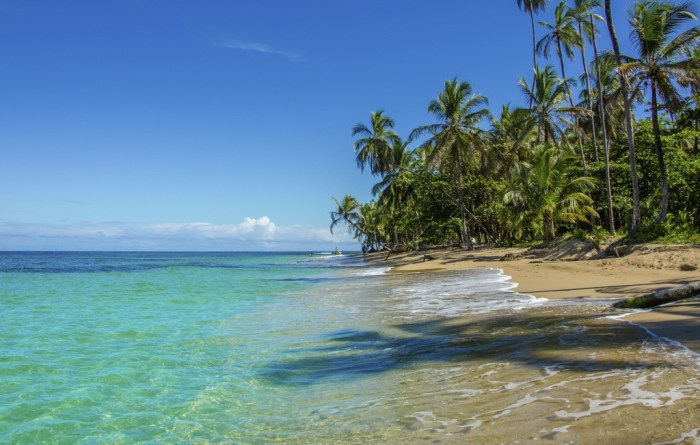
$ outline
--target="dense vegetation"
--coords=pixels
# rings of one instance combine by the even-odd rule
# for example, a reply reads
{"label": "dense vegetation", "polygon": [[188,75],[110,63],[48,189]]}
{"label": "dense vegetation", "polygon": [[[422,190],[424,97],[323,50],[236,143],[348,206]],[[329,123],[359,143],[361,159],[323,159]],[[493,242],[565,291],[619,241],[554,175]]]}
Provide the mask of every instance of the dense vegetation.
{"label": "dense vegetation", "polygon": [[[411,248],[460,242],[471,249],[473,241],[509,244],[552,239],[567,233],[597,238],[610,233],[636,240],[697,241],[700,224],[700,111],[697,107],[700,96],[700,29],[690,3],[645,0],[634,4],[629,19],[636,54],[621,54],[610,12],[610,0],[575,0],[572,4],[562,1],[555,6],[553,23],[539,22],[544,35],[536,37],[535,16],[546,9],[548,0],[517,0],[517,5],[527,12],[532,22],[533,77],[518,79],[526,107],[504,106],[496,116],[488,108],[488,98],[473,93],[470,83],[456,79],[446,81],[438,96],[427,104],[433,122],[416,128],[404,139],[394,132],[395,122],[383,111],[372,112],[369,124],[359,123],[353,128],[357,165],[378,178],[372,202],[362,204],[350,195],[335,201],[331,229],[343,223],[367,249],[402,246]],[[564,59],[581,57],[581,77],[566,77]],[[599,42],[605,35],[613,50],[599,52]],[[635,110],[649,110],[649,118],[635,120]],[[538,66],[538,54],[546,60],[553,56],[552,65]],[[595,12],[602,7],[605,18]]]}

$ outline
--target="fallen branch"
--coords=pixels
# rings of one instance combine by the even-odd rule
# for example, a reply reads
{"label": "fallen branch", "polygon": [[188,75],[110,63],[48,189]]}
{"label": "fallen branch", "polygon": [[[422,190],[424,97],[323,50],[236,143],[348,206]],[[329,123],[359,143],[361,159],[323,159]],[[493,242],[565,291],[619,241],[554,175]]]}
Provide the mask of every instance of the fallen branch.
{"label": "fallen branch", "polygon": [[700,295],[700,281],[695,281],[683,286],[667,289],[662,289],[654,291],[650,293],[637,296],[615,303],[612,307],[628,309],[635,308],[639,309],[655,307],[659,305],[676,301]]}

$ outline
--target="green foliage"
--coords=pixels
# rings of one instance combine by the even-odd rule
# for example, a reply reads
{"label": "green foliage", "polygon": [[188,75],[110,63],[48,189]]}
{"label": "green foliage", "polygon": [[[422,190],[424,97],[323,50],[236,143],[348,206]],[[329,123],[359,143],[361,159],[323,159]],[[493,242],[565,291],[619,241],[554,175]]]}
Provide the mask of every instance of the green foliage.
{"label": "green foliage", "polygon": [[[688,136],[687,132],[676,132],[669,125],[663,126],[662,141],[665,148],[665,156],[668,168],[668,177],[670,193],[669,198],[669,211],[674,214],[681,210],[693,213],[696,221],[698,220],[700,205],[700,159],[689,152],[688,147],[684,142]],[[660,177],[654,147],[652,123],[648,120],[644,120],[638,123],[635,135],[635,141],[637,148],[637,157],[640,176],[640,188],[642,196],[655,197],[660,194]]]}
{"label": "green foliage", "polygon": [[[547,29],[538,46],[541,51],[558,53],[561,77],[551,65],[540,69],[534,58],[534,80],[518,80],[527,107],[504,106],[498,119],[491,118],[489,131],[483,129],[483,121],[490,117],[487,98],[472,92],[471,84],[454,79],[444,82],[444,88],[427,107],[436,122],[413,129],[406,143],[394,132],[394,121],[380,111],[371,114],[370,125],[359,123],[353,129],[357,165],[380,178],[371,191],[377,200],[363,205],[350,196],[335,201],[331,229],[343,223],[366,247],[379,249],[385,246],[416,248],[427,245],[442,245],[476,238],[481,242],[527,246],[562,235],[600,243],[612,235],[600,225],[609,226],[608,169],[616,235],[623,235],[629,229],[639,229],[634,240],[664,242],[700,242],[700,112],[696,107],[700,96],[700,27],[681,30],[677,25],[688,20],[689,2],[676,5],[665,1],[642,0],[634,4],[630,24],[638,58],[620,55],[620,65],[612,54],[601,54],[580,77],[580,104],[574,106],[572,98],[576,82],[563,74],[563,59],[579,51],[583,59],[585,44],[596,37],[593,21],[603,19],[591,12],[601,3],[597,0],[576,0],[572,3],[558,2],[552,24],[540,23]],[[640,202],[633,202],[632,177],[620,73],[628,74],[632,107],[650,93],[652,117],[633,122]],[[518,5],[529,13],[534,32],[534,13],[544,8],[547,1],[517,1]],[[631,227],[633,207],[641,207],[641,227]],[[570,147],[580,140],[588,168]],[[609,170],[604,158],[605,135],[610,146]],[[667,202],[667,218],[660,217]]]}
{"label": "green foliage", "polygon": [[692,214],[686,211],[681,211],[676,214],[669,214],[667,218],[662,222],[655,221],[651,216],[644,219],[641,227],[639,236],[641,241],[653,241],[666,244],[683,243],[700,243],[700,232]]}
{"label": "green foliage", "polygon": [[569,237],[575,239],[583,241],[591,241],[598,245],[605,241],[613,236],[610,232],[603,228],[599,226],[595,226],[590,230],[579,228],[564,237]]}
{"label": "green foliage", "polygon": [[373,175],[380,175],[390,171],[390,157],[391,145],[399,139],[397,134],[392,129],[395,124],[393,119],[383,114],[383,110],[371,113],[369,127],[361,123],[356,124],[353,128],[352,132],[352,136],[361,136],[355,141],[356,163],[362,171],[367,165]]}
{"label": "green foliage", "polygon": [[592,206],[592,199],[585,193],[595,185],[592,178],[575,175],[578,159],[569,150],[548,146],[537,147],[533,155],[532,163],[523,163],[517,164],[502,199],[512,209],[509,221],[516,233],[534,232],[536,236],[543,236],[545,241],[553,240],[557,224],[570,224],[578,222],[586,222],[588,216],[598,216]]}

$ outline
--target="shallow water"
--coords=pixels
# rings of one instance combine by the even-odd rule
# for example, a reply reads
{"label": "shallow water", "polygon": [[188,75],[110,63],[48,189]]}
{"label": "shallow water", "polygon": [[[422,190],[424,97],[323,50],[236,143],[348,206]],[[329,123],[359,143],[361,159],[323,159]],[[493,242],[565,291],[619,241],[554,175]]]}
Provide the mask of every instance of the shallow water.
{"label": "shallow water", "polygon": [[700,441],[700,363],[697,356],[624,321],[610,319],[609,302],[549,301],[507,291],[506,277],[495,270],[386,275],[384,269],[369,269],[354,259],[286,254],[1,254],[0,259],[0,311],[4,328],[0,335],[0,442],[5,443],[696,443]]}

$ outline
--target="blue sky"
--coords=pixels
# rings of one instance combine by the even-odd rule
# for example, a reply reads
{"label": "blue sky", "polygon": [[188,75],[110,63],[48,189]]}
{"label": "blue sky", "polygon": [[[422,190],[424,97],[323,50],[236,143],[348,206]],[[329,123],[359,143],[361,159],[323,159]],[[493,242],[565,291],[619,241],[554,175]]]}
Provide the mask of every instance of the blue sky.
{"label": "blue sky", "polygon": [[[352,194],[367,202],[374,179],[355,168],[351,126],[368,121],[370,112],[382,108],[397,121],[397,131],[404,137],[416,126],[432,122],[425,106],[441,90],[444,80],[455,77],[471,83],[475,92],[487,95],[494,113],[505,103],[523,104],[516,80],[532,73],[529,17],[517,8],[515,1],[364,1],[100,0],[0,0],[0,250],[318,250],[358,248],[341,228],[333,238],[329,232],[331,197]],[[631,1],[613,1],[623,51],[629,49],[625,17]],[[601,48],[609,48],[607,31],[599,39]],[[572,61],[569,73],[579,73],[579,61]],[[554,6],[538,19],[549,20]]]}

